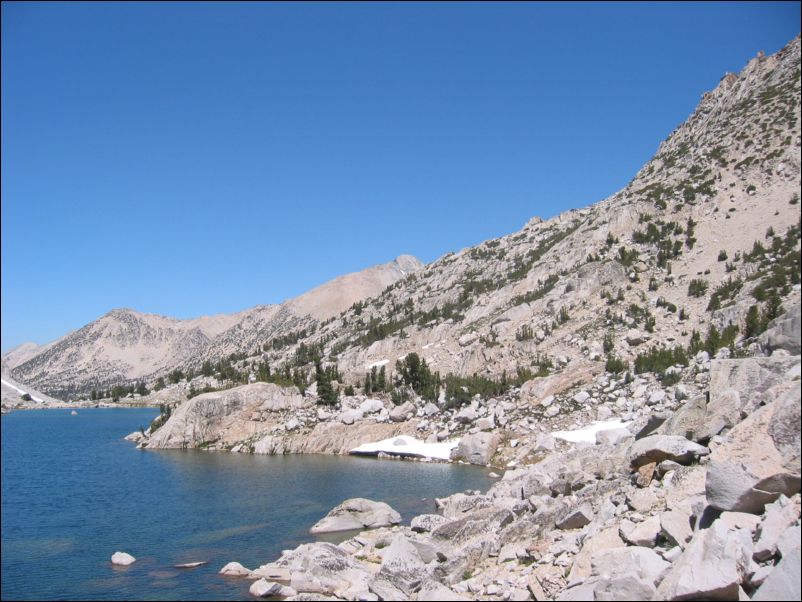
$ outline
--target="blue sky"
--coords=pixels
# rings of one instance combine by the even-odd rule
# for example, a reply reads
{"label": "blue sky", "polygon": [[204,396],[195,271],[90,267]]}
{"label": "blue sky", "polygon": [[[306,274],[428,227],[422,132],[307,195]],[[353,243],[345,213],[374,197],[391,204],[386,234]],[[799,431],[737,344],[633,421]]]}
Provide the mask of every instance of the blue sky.
{"label": "blue sky", "polygon": [[800,3],[541,4],[129,3],[2,3],[2,349],[27,341],[48,342],[118,306],[184,318],[282,301],[336,276],[410,253],[428,263],[443,254],[519,229],[532,215],[547,217],[603,199],[626,184],[668,134],[692,112],[702,93],[714,87],[726,71],[739,71],[760,49],[773,54],[799,33]]}

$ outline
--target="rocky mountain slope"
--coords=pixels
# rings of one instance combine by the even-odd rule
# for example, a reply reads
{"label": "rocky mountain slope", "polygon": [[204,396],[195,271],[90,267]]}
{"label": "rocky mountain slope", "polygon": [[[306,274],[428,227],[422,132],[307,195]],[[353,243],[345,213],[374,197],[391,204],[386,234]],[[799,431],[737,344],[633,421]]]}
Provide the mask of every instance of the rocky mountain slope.
{"label": "rocky mountain slope", "polygon": [[93,322],[43,347],[32,349],[28,346],[12,350],[4,359],[12,369],[14,378],[56,396],[67,397],[88,393],[90,389],[142,380],[150,380],[174,368],[206,358],[217,358],[244,349],[250,349],[273,336],[278,336],[298,327],[314,324],[369,296],[379,294],[387,285],[421,268],[420,261],[410,256],[401,256],[394,261],[340,277],[298,297],[278,305],[260,306],[235,314],[208,316],[187,320],[137,312],[130,309],[115,309]]}
{"label": "rocky mountain slope", "polygon": [[[239,366],[246,371],[257,360],[304,370],[312,382],[314,367],[310,357],[337,364],[345,384],[359,385],[374,364],[392,371],[397,360],[414,351],[440,374],[514,375],[519,369],[536,372],[543,366],[602,369],[606,358],[613,356],[631,364],[645,349],[659,345],[688,347],[695,334],[706,337],[712,324],[720,333],[728,326],[739,328],[739,340],[747,345],[747,315],[753,304],[768,320],[782,311],[777,304],[791,305],[799,298],[799,259],[800,116],[799,39],[774,56],[754,58],[740,74],[726,74],[714,91],[705,94],[695,113],[660,145],[657,153],[622,191],[588,208],[569,211],[546,221],[534,217],[518,232],[448,255],[405,277],[376,296],[304,332],[291,344],[269,345]],[[316,353],[298,355],[300,345]]]}

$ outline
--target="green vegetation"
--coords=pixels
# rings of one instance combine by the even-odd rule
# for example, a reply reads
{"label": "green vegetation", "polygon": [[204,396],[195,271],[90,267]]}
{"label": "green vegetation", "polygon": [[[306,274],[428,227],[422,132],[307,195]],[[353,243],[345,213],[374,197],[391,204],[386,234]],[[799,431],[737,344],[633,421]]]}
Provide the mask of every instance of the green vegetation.
{"label": "green vegetation", "polygon": [[165,404],[160,404],[159,406],[160,414],[150,423],[149,427],[151,435],[162,426],[170,418],[172,410],[172,406]]}
{"label": "green vegetation", "polygon": [[315,378],[317,385],[318,403],[325,405],[334,405],[337,401],[339,396],[337,390],[332,386],[331,381],[337,373],[337,367],[330,367],[324,370],[321,363],[318,361],[315,368]]}
{"label": "green vegetation", "polygon": [[724,306],[721,304],[735,299],[734,298],[744,285],[740,278],[730,278],[715,289],[711,295],[709,303],[707,307],[707,311],[712,311],[720,309]]}
{"label": "green vegetation", "polygon": [[708,287],[708,283],[703,279],[694,279],[690,281],[688,288],[688,295],[694,297],[702,297],[706,294]]}
{"label": "green vegetation", "polygon": [[605,371],[612,373],[620,373],[629,370],[629,363],[614,356],[608,356],[605,365]]}
{"label": "green vegetation", "polygon": [[516,332],[516,341],[521,341],[530,340],[534,338],[534,329],[529,325],[522,325]]}
{"label": "green vegetation", "polygon": [[734,345],[739,329],[737,325],[728,325],[721,333],[714,325],[710,325],[704,342],[697,331],[692,331],[689,347],[689,353],[695,354],[702,350],[708,352],[711,356],[716,354],[721,348],[726,347],[730,348],[734,350]]}
{"label": "green vegetation", "polygon": [[653,372],[662,378],[667,368],[676,365],[688,366],[688,358],[685,350],[682,347],[678,346],[670,349],[665,347],[654,348],[636,357],[634,365],[635,373]]}

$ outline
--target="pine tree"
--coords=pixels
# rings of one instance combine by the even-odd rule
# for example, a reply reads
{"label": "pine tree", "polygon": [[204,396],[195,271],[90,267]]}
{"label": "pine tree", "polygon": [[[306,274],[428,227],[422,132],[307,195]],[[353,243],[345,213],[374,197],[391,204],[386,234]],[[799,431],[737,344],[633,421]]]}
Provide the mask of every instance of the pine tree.
{"label": "pine tree", "polygon": [[377,387],[378,390],[384,392],[387,388],[386,371],[385,366],[382,366],[378,376]]}

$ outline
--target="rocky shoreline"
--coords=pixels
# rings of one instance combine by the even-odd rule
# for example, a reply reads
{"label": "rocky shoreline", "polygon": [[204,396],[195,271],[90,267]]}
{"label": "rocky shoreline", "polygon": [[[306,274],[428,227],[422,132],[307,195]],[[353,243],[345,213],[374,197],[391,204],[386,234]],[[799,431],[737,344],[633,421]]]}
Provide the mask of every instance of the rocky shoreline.
{"label": "rocky shoreline", "polygon": [[[378,400],[347,397],[337,411],[321,410],[299,394],[260,384],[200,396],[181,405],[164,425],[138,443],[146,449],[196,446],[212,437],[211,449],[258,453],[346,453],[366,438],[374,441],[408,433],[433,442],[459,436],[461,449],[453,457],[507,470],[487,492],[468,491],[437,500],[432,513],[414,517],[410,524],[375,527],[337,545],[321,542],[307,543],[252,571],[237,568],[241,576],[256,579],[250,591],[255,596],[307,600],[553,600],[800,599],[800,335],[786,324],[800,312],[798,306],[766,333],[765,356],[711,359],[702,351],[682,373],[682,383],[667,388],[645,378],[622,384],[609,374],[599,374],[592,382],[576,386],[555,376],[538,379],[503,399],[476,400],[461,409],[428,408],[420,402],[397,411]],[[594,420],[619,420],[626,426],[601,431],[566,429],[583,435],[566,442],[563,428],[587,425]],[[480,441],[473,455],[462,442]]]}

